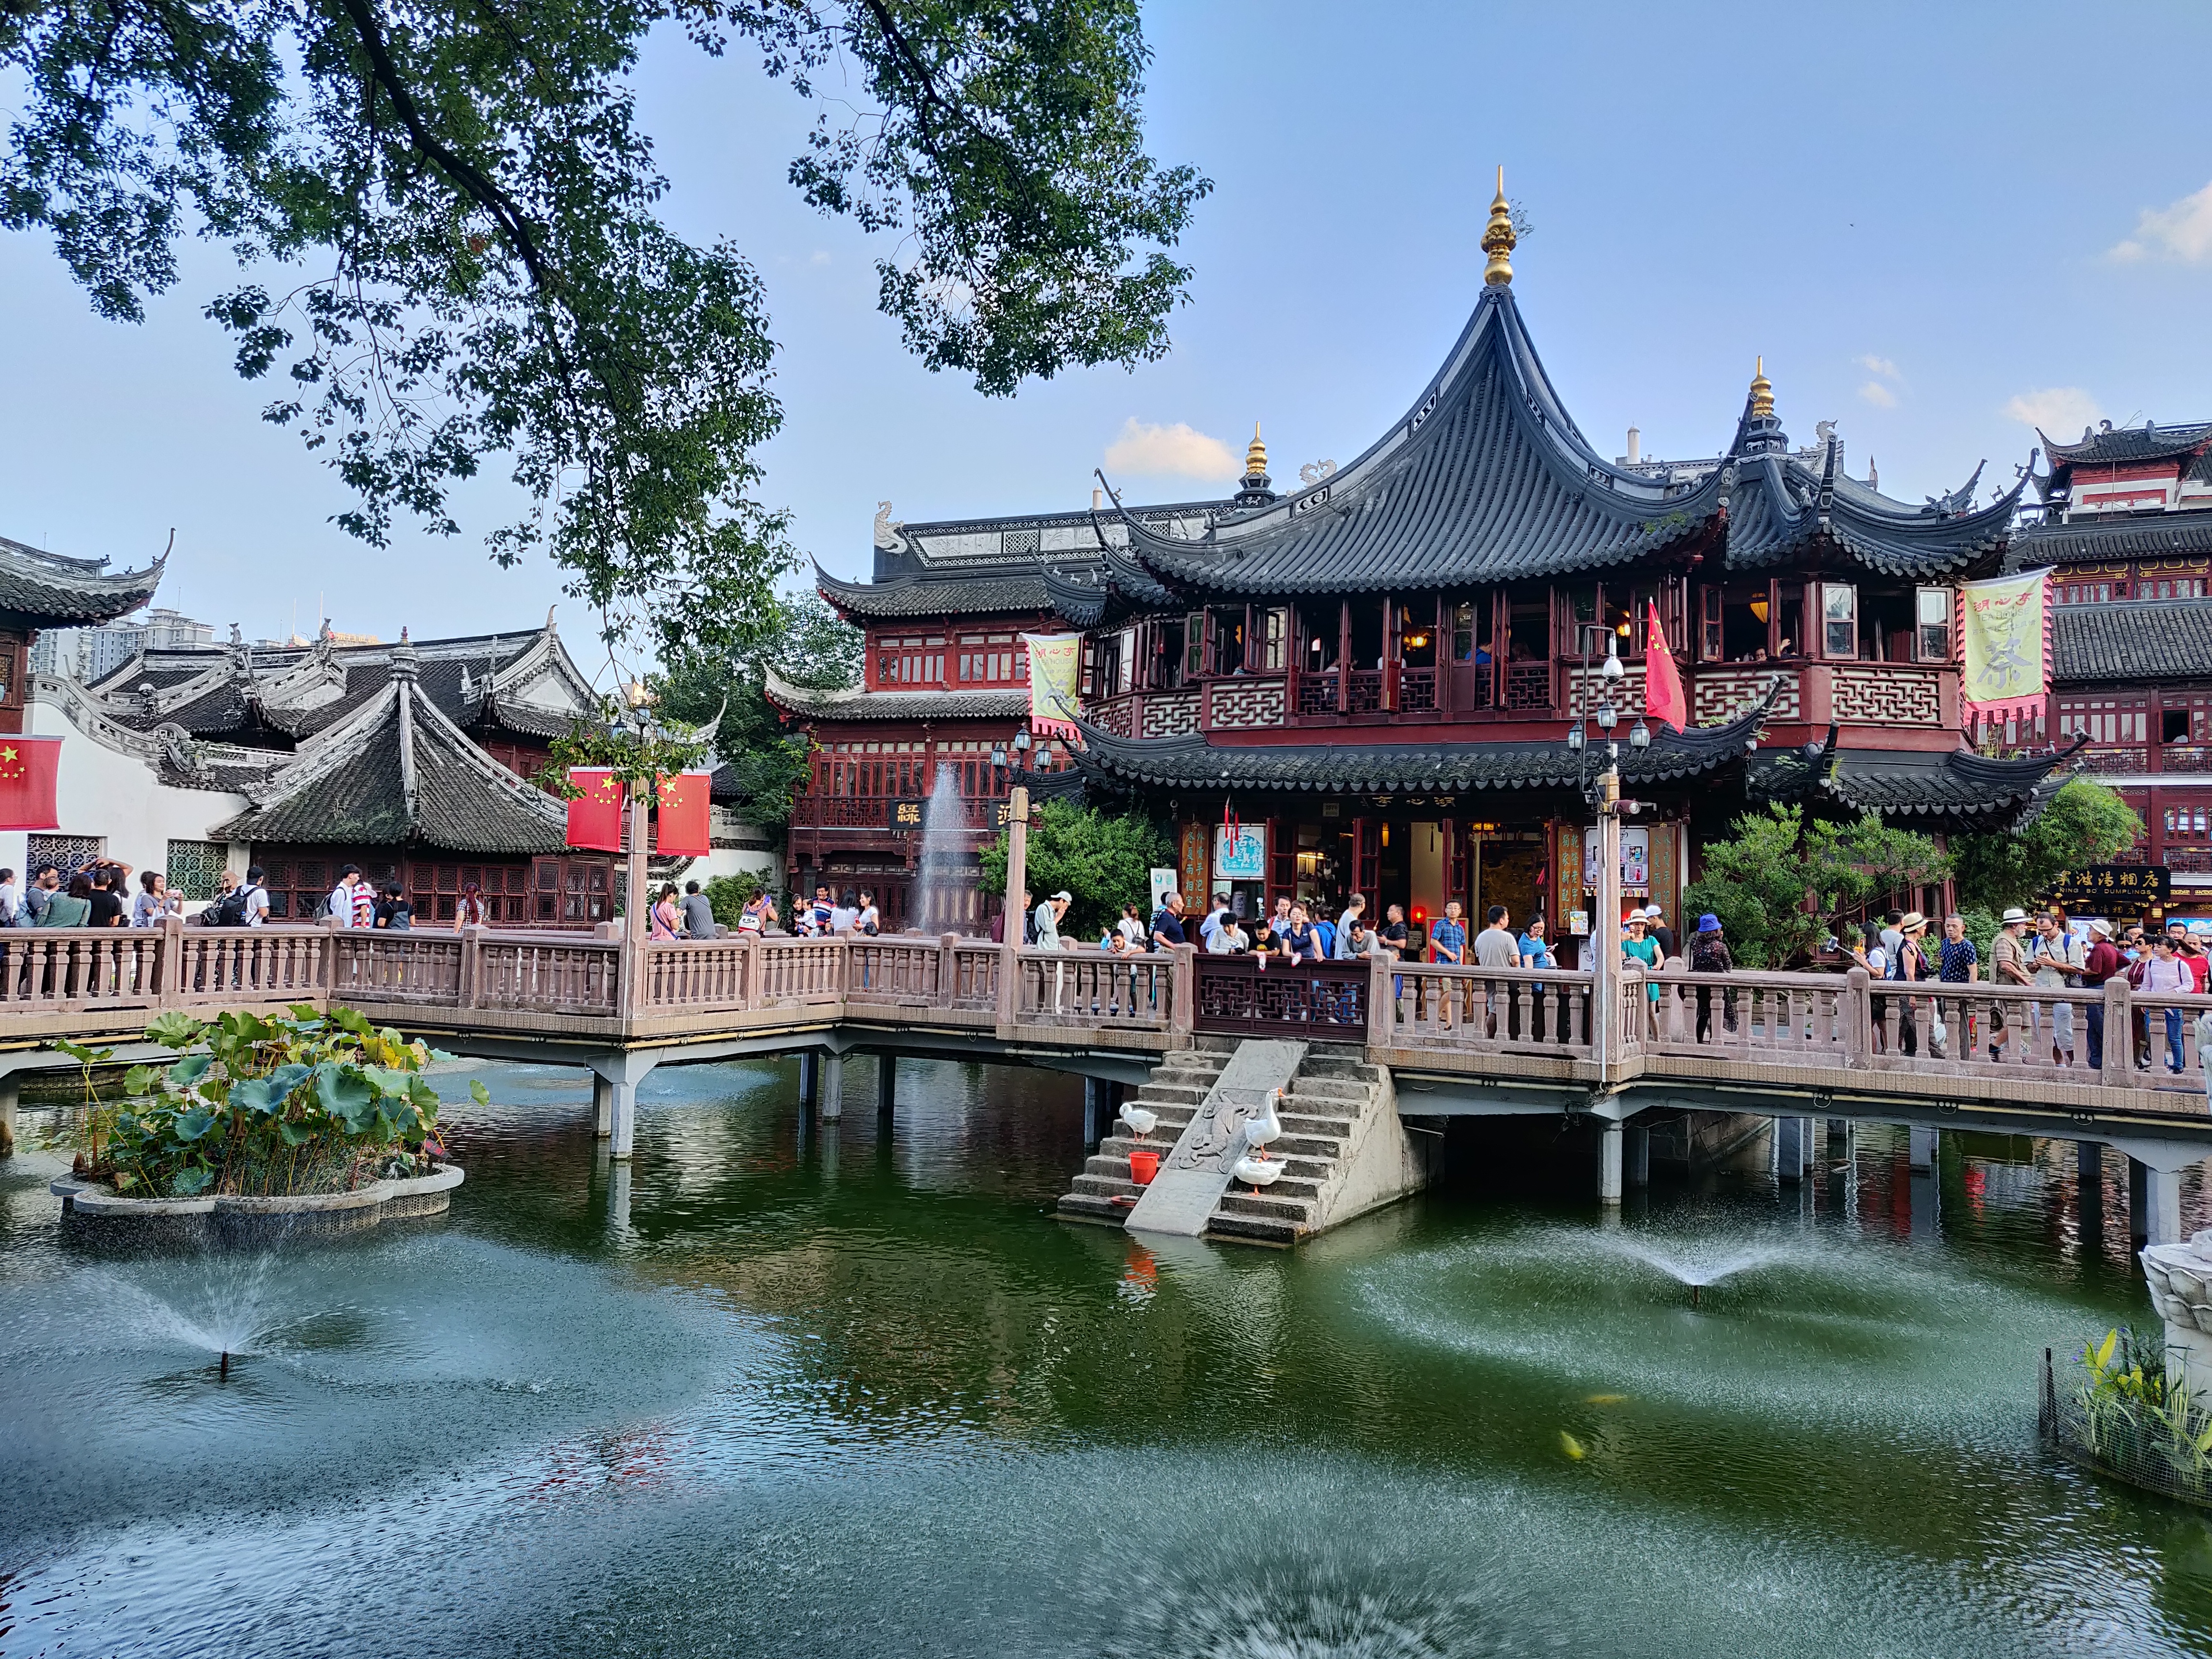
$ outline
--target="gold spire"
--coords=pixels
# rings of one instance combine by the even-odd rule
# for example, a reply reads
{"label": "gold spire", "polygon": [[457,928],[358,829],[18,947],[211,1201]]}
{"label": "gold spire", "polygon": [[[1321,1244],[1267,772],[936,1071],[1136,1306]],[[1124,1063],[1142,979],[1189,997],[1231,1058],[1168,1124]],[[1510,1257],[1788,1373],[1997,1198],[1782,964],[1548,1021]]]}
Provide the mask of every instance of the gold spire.
{"label": "gold spire", "polygon": [[1750,387],[1752,418],[1756,419],[1772,419],[1775,413],[1771,384],[1763,374],[1763,356],[1755,359],[1755,374]]}
{"label": "gold spire", "polygon": [[1510,285],[1513,276],[1509,256],[1518,241],[1511,222],[1510,210],[1503,189],[1503,166],[1498,167],[1496,194],[1491,205],[1489,220],[1480,245],[1488,256],[1484,275],[1485,285]]}
{"label": "gold spire", "polygon": [[1248,447],[1245,472],[1248,477],[1265,476],[1267,472],[1267,451],[1260,434],[1260,424],[1255,421],[1254,438]]}

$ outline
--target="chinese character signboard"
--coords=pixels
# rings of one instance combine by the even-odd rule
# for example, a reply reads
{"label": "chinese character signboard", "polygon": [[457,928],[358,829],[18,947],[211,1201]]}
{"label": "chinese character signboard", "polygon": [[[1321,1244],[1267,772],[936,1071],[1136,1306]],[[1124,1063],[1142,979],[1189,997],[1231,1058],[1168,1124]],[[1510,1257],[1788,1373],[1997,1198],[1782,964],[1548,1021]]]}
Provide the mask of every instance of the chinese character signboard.
{"label": "chinese character signboard", "polygon": [[892,831],[920,831],[923,829],[926,802],[920,799],[895,799],[890,803],[888,827]]}
{"label": "chinese character signboard", "polygon": [[2045,620],[2045,570],[2007,578],[1962,584],[1960,607],[1962,651],[1961,696],[1970,715],[1993,720],[2032,718],[2042,707],[2047,683],[2047,642]]}
{"label": "chinese character signboard", "polygon": [[1217,882],[1264,881],[1266,878],[1266,830],[1264,824],[1241,825],[1234,830],[1224,824],[1214,828],[1214,871]]}
{"label": "chinese character signboard", "polygon": [[2048,890],[2052,902],[2093,915],[2139,915],[2168,903],[2170,894],[2169,873],[2163,865],[2100,865],[2063,872]]}

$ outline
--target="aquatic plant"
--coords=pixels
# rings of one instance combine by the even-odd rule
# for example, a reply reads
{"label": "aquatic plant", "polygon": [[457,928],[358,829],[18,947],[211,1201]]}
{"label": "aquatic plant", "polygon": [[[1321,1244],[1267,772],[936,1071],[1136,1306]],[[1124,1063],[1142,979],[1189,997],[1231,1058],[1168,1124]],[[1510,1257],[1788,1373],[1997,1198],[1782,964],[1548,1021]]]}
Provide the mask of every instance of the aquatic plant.
{"label": "aquatic plant", "polygon": [[[57,1042],[84,1068],[90,1104],[78,1170],[127,1196],[193,1196],[210,1192],[269,1195],[347,1190],[367,1180],[426,1173],[444,1152],[437,1133],[438,1095],[421,1073],[440,1054],[346,1007],[321,1014],[307,1005],[295,1005],[288,1016],[228,1011],[210,1022],[166,1012],[146,1029],[146,1038],[181,1056],[166,1066],[134,1065],[124,1074],[122,1099],[103,1100],[91,1088],[93,1068],[112,1060],[113,1051]],[[488,1098],[482,1082],[471,1081],[471,1095],[481,1103]]]}
{"label": "aquatic plant", "polygon": [[2125,1479],[2202,1501],[2212,1497],[2212,1408],[2192,1394],[2185,1377],[2168,1373],[2162,1343],[2140,1337],[2129,1327],[2110,1329],[2102,1341],[2086,1343],[2078,1357],[2087,1376],[2074,1393],[2071,1425],[2083,1451],[2097,1464]]}

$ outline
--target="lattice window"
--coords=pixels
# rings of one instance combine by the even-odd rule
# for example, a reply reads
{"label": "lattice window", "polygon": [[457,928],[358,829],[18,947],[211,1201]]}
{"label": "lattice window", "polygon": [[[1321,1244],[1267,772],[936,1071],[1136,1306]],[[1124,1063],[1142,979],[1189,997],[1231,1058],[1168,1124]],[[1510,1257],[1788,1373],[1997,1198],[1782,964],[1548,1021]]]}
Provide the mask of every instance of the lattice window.
{"label": "lattice window", "polygon": [[1041,549],[1041,530],[1035,528],[1022,530],[1012,530],[1001,532],[1001,556],[1021,556],[1036,555]]}
{"label": "lattice window", "polygon": [[27,837],[26,880],[50,865],[58,870],[64,887],[71,875],[99,860],[104,854],[105,837],[31,833]]}
{"label": "lattice window", "polygon": [[167,844],[166,876],[169,891],[190,901],[211,900],[217,895],[221,877],[228,864],[228,848],[226,843],[205,841],[170,839]]}

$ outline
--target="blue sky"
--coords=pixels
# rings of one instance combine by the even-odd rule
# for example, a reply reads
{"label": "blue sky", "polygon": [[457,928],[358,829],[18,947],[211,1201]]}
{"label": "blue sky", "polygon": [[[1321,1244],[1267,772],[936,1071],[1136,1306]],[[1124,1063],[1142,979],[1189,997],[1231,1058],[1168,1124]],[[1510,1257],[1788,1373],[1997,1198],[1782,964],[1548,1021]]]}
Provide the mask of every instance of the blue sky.
{"label": "blue sky", "polygon": [[[1242,451],[1259,420],[1279,482],[1318,458],[1349,460],[1406,408],[1452,342],[1480,287],[1480,238],[1496,164],[1534,227],[1514,263],[1522,310],[1572,412],[1607,453],[1635,422],[1647,455],[1708,455],[1728,438],[1759,353],[1793,439],[1837,419],[1850,471],[1910,501],[1958,484],[1983,457],[2004,483],[2034,441],[2022,410],[2075,437],[2086,420],[2212,419],[2212,340],[2200,325],[2212,284],[2212,137],[2203,114],[2212,8],[2138,4],[2096,27],[2078,4],[1721,8],[1224,5],[1149,8],[1152,152],[1197,165],[1218,183],[1183,250],[1198,273],[1169,356],[1133,374],[1103,368],[994,401],[914,364],[874,306],[876,242],[807,211],[782,180],[808,112],[740,57],[704,61],[674,40],[656,44],[640,71],[641,106],[674,186],[667,211],[684,234],[732,236],[767,280],[787,425],[767,451],[766,499],[794,509],[798,544],[837,574],[865,573],[876,501],[911,520],[1085,506],[1091,471],[1130,428],[1185,427],[1218,443],[1154,441],[1122,452],[1115,478],[1137,500],[1223,493],[1230,480],[1160,470]],[[479,544],[508,504],[497,485],[464,500],[465,536],[442,541],[404,525],[389,550],[364,549],[328,523],[345,497],[322,466],[256,417],[264,393],[234,380],[223,338],[197,313],[228,274],[210,250],[137,328],[95,319],[39,238],[0,236],[0,535],[135,566],[178,537],[162,601],[258,637],[312,626],[319,599],[340,628],[393,637],[532,625],[559,597],[556,572],[491,567]],[[581,647],[589,622],[563,601],[564,624]]]}

